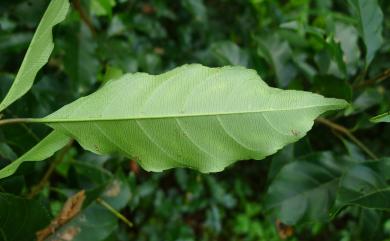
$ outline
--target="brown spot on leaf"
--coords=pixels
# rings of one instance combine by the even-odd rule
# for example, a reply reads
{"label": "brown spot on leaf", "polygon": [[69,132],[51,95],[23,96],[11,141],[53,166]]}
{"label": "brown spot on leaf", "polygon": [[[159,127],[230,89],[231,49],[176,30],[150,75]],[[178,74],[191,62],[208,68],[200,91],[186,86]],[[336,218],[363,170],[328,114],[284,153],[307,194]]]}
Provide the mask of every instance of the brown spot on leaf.
{"label": "brown spot on leaf", "polygon": [[292,227],[283,223],[278,219],[275,222],[277,232],[280,238],[280,239],[285,240],[293,235],[294,231]]}
{"label": "brown spot on leaf", "polygon": [[72,241],[79,232],[80,232],[80,228],[78,227],[74,227],[70,226],[63,231],[59,233],[58,234],[58,239],[55,240],[58,241]]}
{"label": "brown spot on leaf", "polygon": [[97,152],[99,152],[99,147],[95,144],[94,143],[94,147]]}
{"label": "brown spot on leaf", "polygon": [[291,133],[295,136],[297,136],[295,137],[299,136],[300,132],[296,130],[292,129],[294,130],[291,130]]}
{"label": "brown spot on leaf", "polygon": [[114,197],[118,196],[119,192],[120,194],[121,189],[120,182],[118,180],[114,180],[107,188],[104,193],[104,196],[109,197]]}

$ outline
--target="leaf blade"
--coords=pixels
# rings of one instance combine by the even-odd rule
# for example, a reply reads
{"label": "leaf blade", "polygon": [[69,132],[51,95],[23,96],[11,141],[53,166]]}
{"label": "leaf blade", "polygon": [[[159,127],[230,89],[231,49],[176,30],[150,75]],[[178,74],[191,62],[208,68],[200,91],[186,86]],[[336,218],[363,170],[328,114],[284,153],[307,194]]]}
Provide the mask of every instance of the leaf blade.
{"label": "leaf blade", "polygon": [[24,198],[7,193],[0,193],[0,234],[1,240],[14,241],[23,241],[34,240],[35,236],[35,232],[49,223],[50,217],[48,210],[37,200],[32,200]]}
{"label": "leaf blade", "polygon": [[254,71],[239,67],[208,68],[201,65],[186,65],[160,75],[150,75],[141,73],[126,75],[119,79],[111,81],[98,91],[86,97],[81,98],[50,115],[35,121],[46,123],[50,126],[74,138],[86,149],[96,153],[105,154],[117,152],[138,160],[146,170],[159,171],[176,167],[188,167],[205,172],[213,172],[220,171],[237,160],[255,159],[259,160],[275,152],[287,144],[298,140],[310,130],[316,117],[325,111],[343,108],[348,104],[343,100],[333,99],[310,93],[292,90],[286,91],[267,86]]}
{"label": "leaf blade", "polygon": [[273,211],[276,215],[280,219],[285,223],[291,225],[301,221],[324,221],[329,219],[329,211],[333,206],[336,196],[336,191],[339,179],[343,171],[347,165],[337,160],[330,152],[323,152],[310,155],[302,159],[298,159],[283,166],[279,172],[272,181],[267,192],[265,203],[267,209]]}
{"label": "leaf blade", "polygon": [[0,179],[7,177],[15,173],[17,169],[23,162],[30,161],[40,161],[45,159],[53,155],[57,151],[66,145],[71,139],[58,131],[54,131],[48,135],[31,149],[13,162],[0,170]]}
{"label": "leaf blade", "polygon": [[390,178],[389,172],[390,168],[390,158],[384,158],[380,160],[371,162],[367,162],[354,166],[346,171],[346,172],[342,177],[340,181],[337,199],[340,206],[353,205],[366,208],[382,210],[390,210],[390,188],[387,183]]}
{"label": "leaf blade", "polygon": [[366,52],[365,63],[366,67],[371,63],[376,53],[381,46],[383,42],[382,29],[383,17],[383,13],[377,1],[375,0],[349,0],[348,2],[354,14],[357,18],[358,22],[358,29],[366,47]]}
{"label": "leaf blade", "polygon": [[390,122],[390,112],[386,112],[386,113],[381,114],[371,118],[370,121],[375,123],[384,122]]}
{"label": "leaf blade", "polygon": [[64,20],[68,10],[69,6],[68,0],[52,0],[50,3],[41,20],[35,33],[14,81],[10,89],[5,97],[0,104],[0,111],[3,110],[27,92],[31,87],[38,72],[47,62],[54,47],[52,32],[53,27]]}

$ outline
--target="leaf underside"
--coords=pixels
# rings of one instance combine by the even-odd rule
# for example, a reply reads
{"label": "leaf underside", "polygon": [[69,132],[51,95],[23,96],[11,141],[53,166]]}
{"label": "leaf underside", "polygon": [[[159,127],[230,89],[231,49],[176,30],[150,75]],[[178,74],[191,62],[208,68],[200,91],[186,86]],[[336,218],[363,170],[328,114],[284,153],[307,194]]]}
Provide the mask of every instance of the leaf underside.
{"label": "leaf underside", "polygon": [[138,161],[143,168],[149,171],[158,171],[178,167],[188,167],[204,172],[216,172],[239,160],[254,159],[259,160],[274,153],[285,145],[296,141],[305,135],[311,128],[316,117],[325,111],[346,108],[347,101],[329,98],[308,92],[272,88],[265,84],[255,71],[240,67],[209,68],[198,64],[182,66],[160,75],[151,75],[143,73],[129,74],[109,82],[99,90],[88,96],[79,99],[44,118],[34,120],[46,124],[77,140],[83,148],[99,154],[120,153]]}
{"label": "leaf underside", "polygon": [[43,139],[31,149],[20,157],[7,166],[0,170],[0,179],[7,177],[15,173],[17,169],[23,162],[30,161],[40,161],[50,157],[57,151],[66,145],[70,140],[70,138],[59,131],[54,131]]}

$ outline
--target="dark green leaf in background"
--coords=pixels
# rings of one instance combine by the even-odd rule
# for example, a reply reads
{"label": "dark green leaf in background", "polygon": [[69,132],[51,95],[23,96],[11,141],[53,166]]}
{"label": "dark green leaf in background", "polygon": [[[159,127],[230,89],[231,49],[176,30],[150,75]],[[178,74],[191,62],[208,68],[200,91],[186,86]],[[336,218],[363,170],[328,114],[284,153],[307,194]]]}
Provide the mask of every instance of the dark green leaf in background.
{"label": "dark green leaf in background", "polygon": [[369,162],[351,167],[346,172],[341,179],[340,182],[337,200],[338,205],[356,205],[362,207],[384,210],[390,210],[390,189],[387,183],[390,178],[390,158],[385,158],[375,162]]}
{"label": "dark green leaf in background", "polygon": [[273,35],[266,38],[258,38],[258,43],[259,43],[257,51],[259,55],[265,59],[274,71],[276,77],[278,87],[286,87],[292,80],[296,74],[296,69],[292,62],[292,51],[287,41],[282,41],[278,35]]}
{"label": "dark green leaf in background", "polygon": [[84,22],[73,22],[70,27],[72,33],[74,34],[67,36],[63,46],[64,50],[64,67],[65,71],[68,75],[75,94],[77,96],[84,95],[88,92],[88,87],[96,84],[99,65],[96,53],[96,48],[97,46],[95,40],[92,36],[91,31]]}
{"label": "dark green leaf in background", "polygon": [[296,160],[285,165],[279,172],[272,181],[268,190],[265,202],[267,209],[273,211],[277,217],[287,224],[294,224],[300,221],[308,221],[329,220],[329,213],[335,202],[336,192],[339,180],[345,167],[344,164],[335,158],[329,153],[319,153],[310,155],[302,160]]}
{"label": "dark green leaf in background", "polygon": [[7,241],[30,241],[35,239],[35,232],[43,228],[49,224],[51,218],[48,211],[39,201],[23,198],[9,194],[4,193],[0,193],[0,240]]}
{"label": "dark green leaf in background", "polygon": [[383,21],[383,13],[381,9],[378,4],[378,0],[348,0],[351,10],[357,20],[357,24],[360,36],[363,40],[366,47],[366,51],[365,60],[366,67],[371,63],[376,53],[383,43],[382,29]]}

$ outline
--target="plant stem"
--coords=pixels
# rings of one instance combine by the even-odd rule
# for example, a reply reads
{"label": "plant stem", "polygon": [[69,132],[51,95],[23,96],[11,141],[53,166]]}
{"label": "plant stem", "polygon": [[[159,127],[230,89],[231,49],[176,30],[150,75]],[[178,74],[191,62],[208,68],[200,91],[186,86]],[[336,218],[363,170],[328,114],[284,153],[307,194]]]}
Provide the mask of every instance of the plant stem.
{"label": "plant stem", "polygon": [[73,5],[75,9],[79,14],[81,19],[86,25],[89,29],[93,35],[96,35],[96,31],[94,27],[90,18],[84,10],[82,6],[81,5],[80,0],[74,0]]}
{"label": "plant stem", "polygon": [[19,123],[23,123],[30,122],[33,120],[30,118],[12,118],[10,119],[6,119],[0,120],[0,126],[3,125],[10,124]]}
{"label": "plant stem", "polygon": [[368,80],[364,81],[366,82],[359,83],[354,86],[356,88],[362,88],[371,85],[379,84],[381,82],[389,78],[390,78],[390,68],[387,68],[386,70],[372,79]]}
{"label": "plant stem", "polygon": [[364,151],[369,156],[373,159],[375,160],[379,158],[367,147],[360,141],[346,128],[345,127],[331,121],[327,119],[321,117],[316,120],[317,122],[327,126],[336,131],[345,135],[346,136]]}
{"label": "plant stem", "polygon": [[104,199],[98,198],[95,200],[101,205],[104,207],[118,218],[121,220],[131,228],[132,226],[133,228],[133,223],[130,221],[123,215],[115,209],[108,203],[103,200]]}
{"label": "plant stem", "polygon": [[33,186],[30,192],[27,196],[27,198],[32,198],[44,188],[47,184],[55,168],[64,158],[66,154],[69,150],[71,147],[73,143],[73,140],[71,140],[60,152],[58,155],[58,156],[50,165],[42,179],[40,181],[37,185]]}

